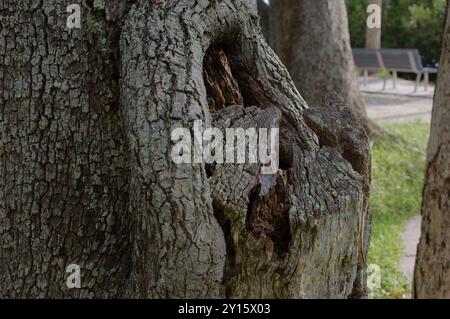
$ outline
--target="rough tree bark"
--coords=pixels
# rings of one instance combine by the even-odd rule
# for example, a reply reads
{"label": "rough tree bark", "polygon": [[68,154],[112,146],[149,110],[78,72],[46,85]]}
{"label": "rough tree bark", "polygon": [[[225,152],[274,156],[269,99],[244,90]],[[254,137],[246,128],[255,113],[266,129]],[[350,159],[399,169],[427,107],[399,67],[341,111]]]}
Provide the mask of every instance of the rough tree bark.
{"label": "rough tree bark", "polygon": [[[82,1],[82,29],[66,29],[66,7],[71,1],[32,2],[23,0],[4,0],[0,5],[0,177],[0,297],[136,297],[143,298],[188,297],[192,298],[215,297],[365,297],[365,274],[369,219],[367,205],[370,165],[367,137],[360,124],[338,98],[331,95],[314,110],[309,110],[284,67],[262,38],[257,17],[244,0],[203,1]],[[280,170],[273,176],[259,176],[259,165],[235,165],[175,164],[171,159],[171,131],[178,127],[191,128],[194,120],[219,127],[280,127]],[[66,288],[66,265],[76,263],[82,270],[82,289]]]}
{"label": "rough tree bark", "polygon": [[416,298],[450,298],[450,246],[449,242],[450,234],[450,112],[450,9],[448,5],[447,10],[447,21],[445,30],[437,83],[434,99],[431,133],[427,153],[427,165],[425,183],[423,195],[421,238],[418,247],[414,278],[414,293]]}
{"label": "rough tree bark", "polygon": [[358,90],[354,69],[354,64],[351,49],[345,0],[330,1],[326,0],[271,0],[270,5],[270,44],[289,71],[301,95],[312,108],[320,104],[326,92],[336,92],[344,98],[345,103],[351,107],[365,122],[367,117],[364,101]]}
{"label": "rough tree bark", "polygon": [[[378,49],[381,48],[381,39],[382,29],[380,28],[367,28],[366,31],[366,36],[365,47],[368,48]],[[380,13],[381,15],[382,2],[384,1],[380,0],[370,0],[368,5],[372,4],[377,5],[380,7]]]}

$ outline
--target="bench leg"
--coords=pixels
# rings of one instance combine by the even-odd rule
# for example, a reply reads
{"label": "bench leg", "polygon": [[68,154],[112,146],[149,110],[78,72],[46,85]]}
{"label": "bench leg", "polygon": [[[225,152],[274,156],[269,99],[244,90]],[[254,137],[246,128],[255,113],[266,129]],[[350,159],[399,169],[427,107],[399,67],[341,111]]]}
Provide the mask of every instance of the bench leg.
{"label": "bench leg", "polygon": [[385,70],[384,77],[383,88],[383,92],[386,88],[387,78],[389,71]]}
{"label": "bench leg", "polygon": [[420,82],[420,80],[422,76],[421,72],[420,74],[419,72],[416,77],[416,81],[415,88],[414,92],[416,93]]}
{"label": "bench leg", "polygon": [[425,92],[427,92],[429,80],[429,75],[426,71],[424,74],[425,86]]}
{"label": "bench leg", "polygon": [[365,68],[364,73],[364,86],[367,86],[367,82],[368,72]]}
{"label": "bench leg", "polygon": [[393,87],[395,90],[396,86],[397,74],[397,71],[393,71]]}

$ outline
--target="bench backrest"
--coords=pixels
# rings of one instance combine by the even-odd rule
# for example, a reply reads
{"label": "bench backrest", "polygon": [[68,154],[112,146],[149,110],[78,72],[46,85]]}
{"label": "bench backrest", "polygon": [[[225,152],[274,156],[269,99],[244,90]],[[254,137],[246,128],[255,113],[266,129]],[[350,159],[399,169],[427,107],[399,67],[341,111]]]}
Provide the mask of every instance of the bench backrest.
{"label": "bench backrest", "polygon": [[380,49],[381,54],[385,68],[389,70],[393,70],[403,72],[419,72],[423,69],[418,49]]}
{"label": "bench backrest", "polygon": [[352,50],[355,63],[356,66],[362,69],[373,70],[380,70],[384,68],[380,53],[378,49],[370,49],[356,48]]}
{"label": "bench backrest", "polygon": [[420,55],[418,49],[370,49],[356,48],[352,50],[356,66],[362,69],[375,70],[385,69],[394,71],[420,73],[423,68]]}

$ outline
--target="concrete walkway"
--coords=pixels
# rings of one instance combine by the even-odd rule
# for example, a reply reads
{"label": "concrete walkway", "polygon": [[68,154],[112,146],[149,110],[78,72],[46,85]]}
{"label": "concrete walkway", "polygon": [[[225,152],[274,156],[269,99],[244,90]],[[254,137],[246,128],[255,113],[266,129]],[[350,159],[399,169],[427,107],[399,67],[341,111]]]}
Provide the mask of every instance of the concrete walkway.
{"label": "concrete walkway", "polygon": [[418,214],[406,222],[402,236],[404,247],[404,252],[402,257],[400,261],[400,268],[405,274],[409,280],[413,281],[413,276],[416,254],[417,244],[419,243],[421,226],[421,218]]}
{"label": "concrete walkway", "polygon": [[369,77],[367,85],[363,85],[363,78],[359,77],[358,81],[360,90],[365,98],[368,116],[375,121],[392,122],[422,121],[427,123],[431,123],[431,115],[433,100],[434,88],[434,84],[429,84],[428,91],[424,92],[423,86],[420,87],[417,93],[414,93],[414,82],[401,79],[397,79],[397,84],[395,90],[388,85],[386,90],[382,91],[383,83],[383,79],[376,77]]}
{"label": "concrete walkway", "polygon": [[376,76],[372,76],[368,78],[366,85],[364,82],[364,78],[359,76],[358,81],[358,85],[360,90],[367,93],[372,93],[392,95],[399,95],[404,96],[419,97],[432,98],[434,94],[434,84],[430,82],[426,90],[423,81],[420,84],[416,92],[415,91],[415,81],[407,80],[398,78],[396,81],[396,85],[394,88],[392,78],[387,79],[387,84],[385,90],[383,90],[383,78]]}

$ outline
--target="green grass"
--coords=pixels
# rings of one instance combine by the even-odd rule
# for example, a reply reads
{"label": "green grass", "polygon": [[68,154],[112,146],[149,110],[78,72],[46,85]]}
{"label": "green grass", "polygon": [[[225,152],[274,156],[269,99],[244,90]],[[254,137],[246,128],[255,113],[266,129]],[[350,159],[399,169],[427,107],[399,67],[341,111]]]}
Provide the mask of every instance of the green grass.
{"label": "green grass", "polygon": [[400,270],[399,265],[403,247],[401,236],[404,224],[411,217],[420,213],[421,200],[424,172],[426,147],[429,134],[429,125],[418,122],[413,123],[391,124],[383,124],[382,127],[392,134],[403,137],[411,146],[389,140],[372,140],[372,181],[370,197],[370,203],[372,215],[372,224],[371,247],[369,251],[369,264],[377,264],[381,269],[381,287],[373,290],[370,294],[372,298],[402,298],[409,297],[411,290],[410,283]]}

